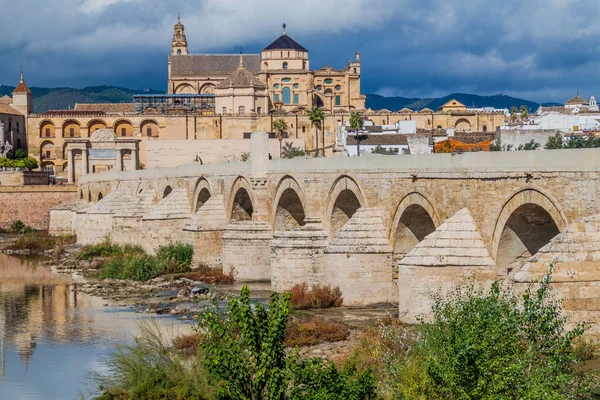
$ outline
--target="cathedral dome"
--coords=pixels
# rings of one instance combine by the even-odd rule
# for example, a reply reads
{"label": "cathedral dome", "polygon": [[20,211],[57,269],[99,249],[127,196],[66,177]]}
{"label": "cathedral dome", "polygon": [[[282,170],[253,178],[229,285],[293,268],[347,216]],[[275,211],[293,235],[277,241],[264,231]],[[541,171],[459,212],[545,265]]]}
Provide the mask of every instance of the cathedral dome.
{"label": "cathedral dome", "polygon": [[303,51],[308,52],[308,50],[301,45],[286,34],[286,24],[283,24],[283,34],[262,51],[275,50],[292,50]]}

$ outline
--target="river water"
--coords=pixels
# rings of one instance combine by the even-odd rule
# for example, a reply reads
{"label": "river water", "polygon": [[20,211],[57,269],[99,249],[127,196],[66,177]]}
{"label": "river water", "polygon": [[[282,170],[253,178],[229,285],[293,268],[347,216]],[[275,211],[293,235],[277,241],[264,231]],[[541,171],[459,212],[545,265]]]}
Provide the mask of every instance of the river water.
{"label": "river water", "polygon": [[191,331],[191,323],[177,320],[169,315],[160,317],[134,313],[132,308],[80,293],[70,292],[70,278],[62,275],[54,275],[48,268],[33,260],[0,254],[0,400],[77,399],[83,395],[86,399],[93,393],[94,387],[90,373],[95,372],[104,373],[103,361],[114,348],[114,343],[128,343],[137,331],[137,324],[144,318],[156,318],[167,335],[174,336]]}

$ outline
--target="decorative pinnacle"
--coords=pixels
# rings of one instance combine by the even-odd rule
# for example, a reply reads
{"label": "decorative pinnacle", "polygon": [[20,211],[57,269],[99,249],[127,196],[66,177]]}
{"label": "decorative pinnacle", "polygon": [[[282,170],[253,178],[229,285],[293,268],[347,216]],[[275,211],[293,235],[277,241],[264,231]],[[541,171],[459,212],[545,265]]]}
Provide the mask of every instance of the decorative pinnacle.
{"label": "decorative pinnacle", "polygon": [[23,67],[21,67],[20,80],[21,83],[24,83],[24,78]]}
{"label": "decorative pinnacle", "polygon": [[181,23],[181,14],[182,13],[178,12],[178,23]]}
{"label": "decorative pinnacle", "polygon": [[244,66],[243,61],[242,51],[240,50],[239,62],[239,66],[240,68]]}
{"label": "decorative pinnacle", "polygon": [[286,23],[283,23],[282,27],[283,29],[283,35],[286,35],[286,27],[287,27]]}

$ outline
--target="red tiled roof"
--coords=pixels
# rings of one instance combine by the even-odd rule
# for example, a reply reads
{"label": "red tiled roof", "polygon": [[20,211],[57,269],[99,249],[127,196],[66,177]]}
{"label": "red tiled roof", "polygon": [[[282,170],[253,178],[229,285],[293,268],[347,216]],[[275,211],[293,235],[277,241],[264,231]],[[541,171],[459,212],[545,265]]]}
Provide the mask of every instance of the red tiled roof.
{"label": "red tiled roof", "polygon": [[0,104],[8,104],[8,105],[12,104],[12,98],[6,95],[0,98]]}
{"label": "red tiled roof", "polygon": [[4,114],[13,115],[23,116],[23,114],[16,109],[12,107],[12,106],[8,104],[4,104],[0,103],[0,114]]}

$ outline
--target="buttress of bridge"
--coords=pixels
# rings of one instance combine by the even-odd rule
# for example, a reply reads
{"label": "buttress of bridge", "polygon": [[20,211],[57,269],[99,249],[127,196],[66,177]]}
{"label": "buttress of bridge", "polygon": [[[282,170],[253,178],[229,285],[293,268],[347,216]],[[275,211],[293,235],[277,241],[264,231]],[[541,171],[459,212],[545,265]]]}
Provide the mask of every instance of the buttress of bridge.
{"label": "buttress of bridge", "polygon": [[187,190],[183,188],[177,188],[156,204],[142,219],[145,220],[159,220],[182,219],[190,218],[190,204],[187,192]]}
{"label": "buttress of bridge", "polygon": [[379,210],[368,208],[359,208],[345,225],[337,232],[327,248],[325,253],[360,253],[369,254],[392,253],[392,248],[387,237],[385,225],[383,224],[381,212]]}
{"label": "buttress of bridge", "polygon": [[189,231],[197,231],[222,230],[228,223],[226,212],[224,205],[224,199],[222,195],[213,195],[203,204],[196,214],[193,215],[189,223],[184,226],[184,230]]}
{"label": "buttress of bridge", "polygon": [[600,280],[600,213],[574,222],[563,232],[554,237],[548,244],[540,249],[538,253],[531,257],[521,270],[514,274],[514,281],[522,283],[532,283],[538,281],[543,274],[547,272],[550,264],[556,261],[556,269],[553,275],[553,282],[571,282]]}
{"label": "buttress of bridge", "polygon": [[124,189],[116,188],[102,199],[90,207],[87,212],[89,214],[117,214],[117,213],[128,209],[133,201],[133,197],[127,193]]}
{"label": "buttress of bridge", "polygon": [[424,267],[443,267],[447,266],[470,267],[488,267],[492,268],[496,265],[490,256],[472,217],[468,209],[464,208],[439,226],[434,232],[427,236],[399,262],[399,266]]}
{"label": "buttress of bridge", "polygon": [[139,195],[132,199],[131,203],[125,208],[118,211],[115,215],[118,217],[142,217],[153,207],[154,199],[154,194],[150,191],[142,191]]}

